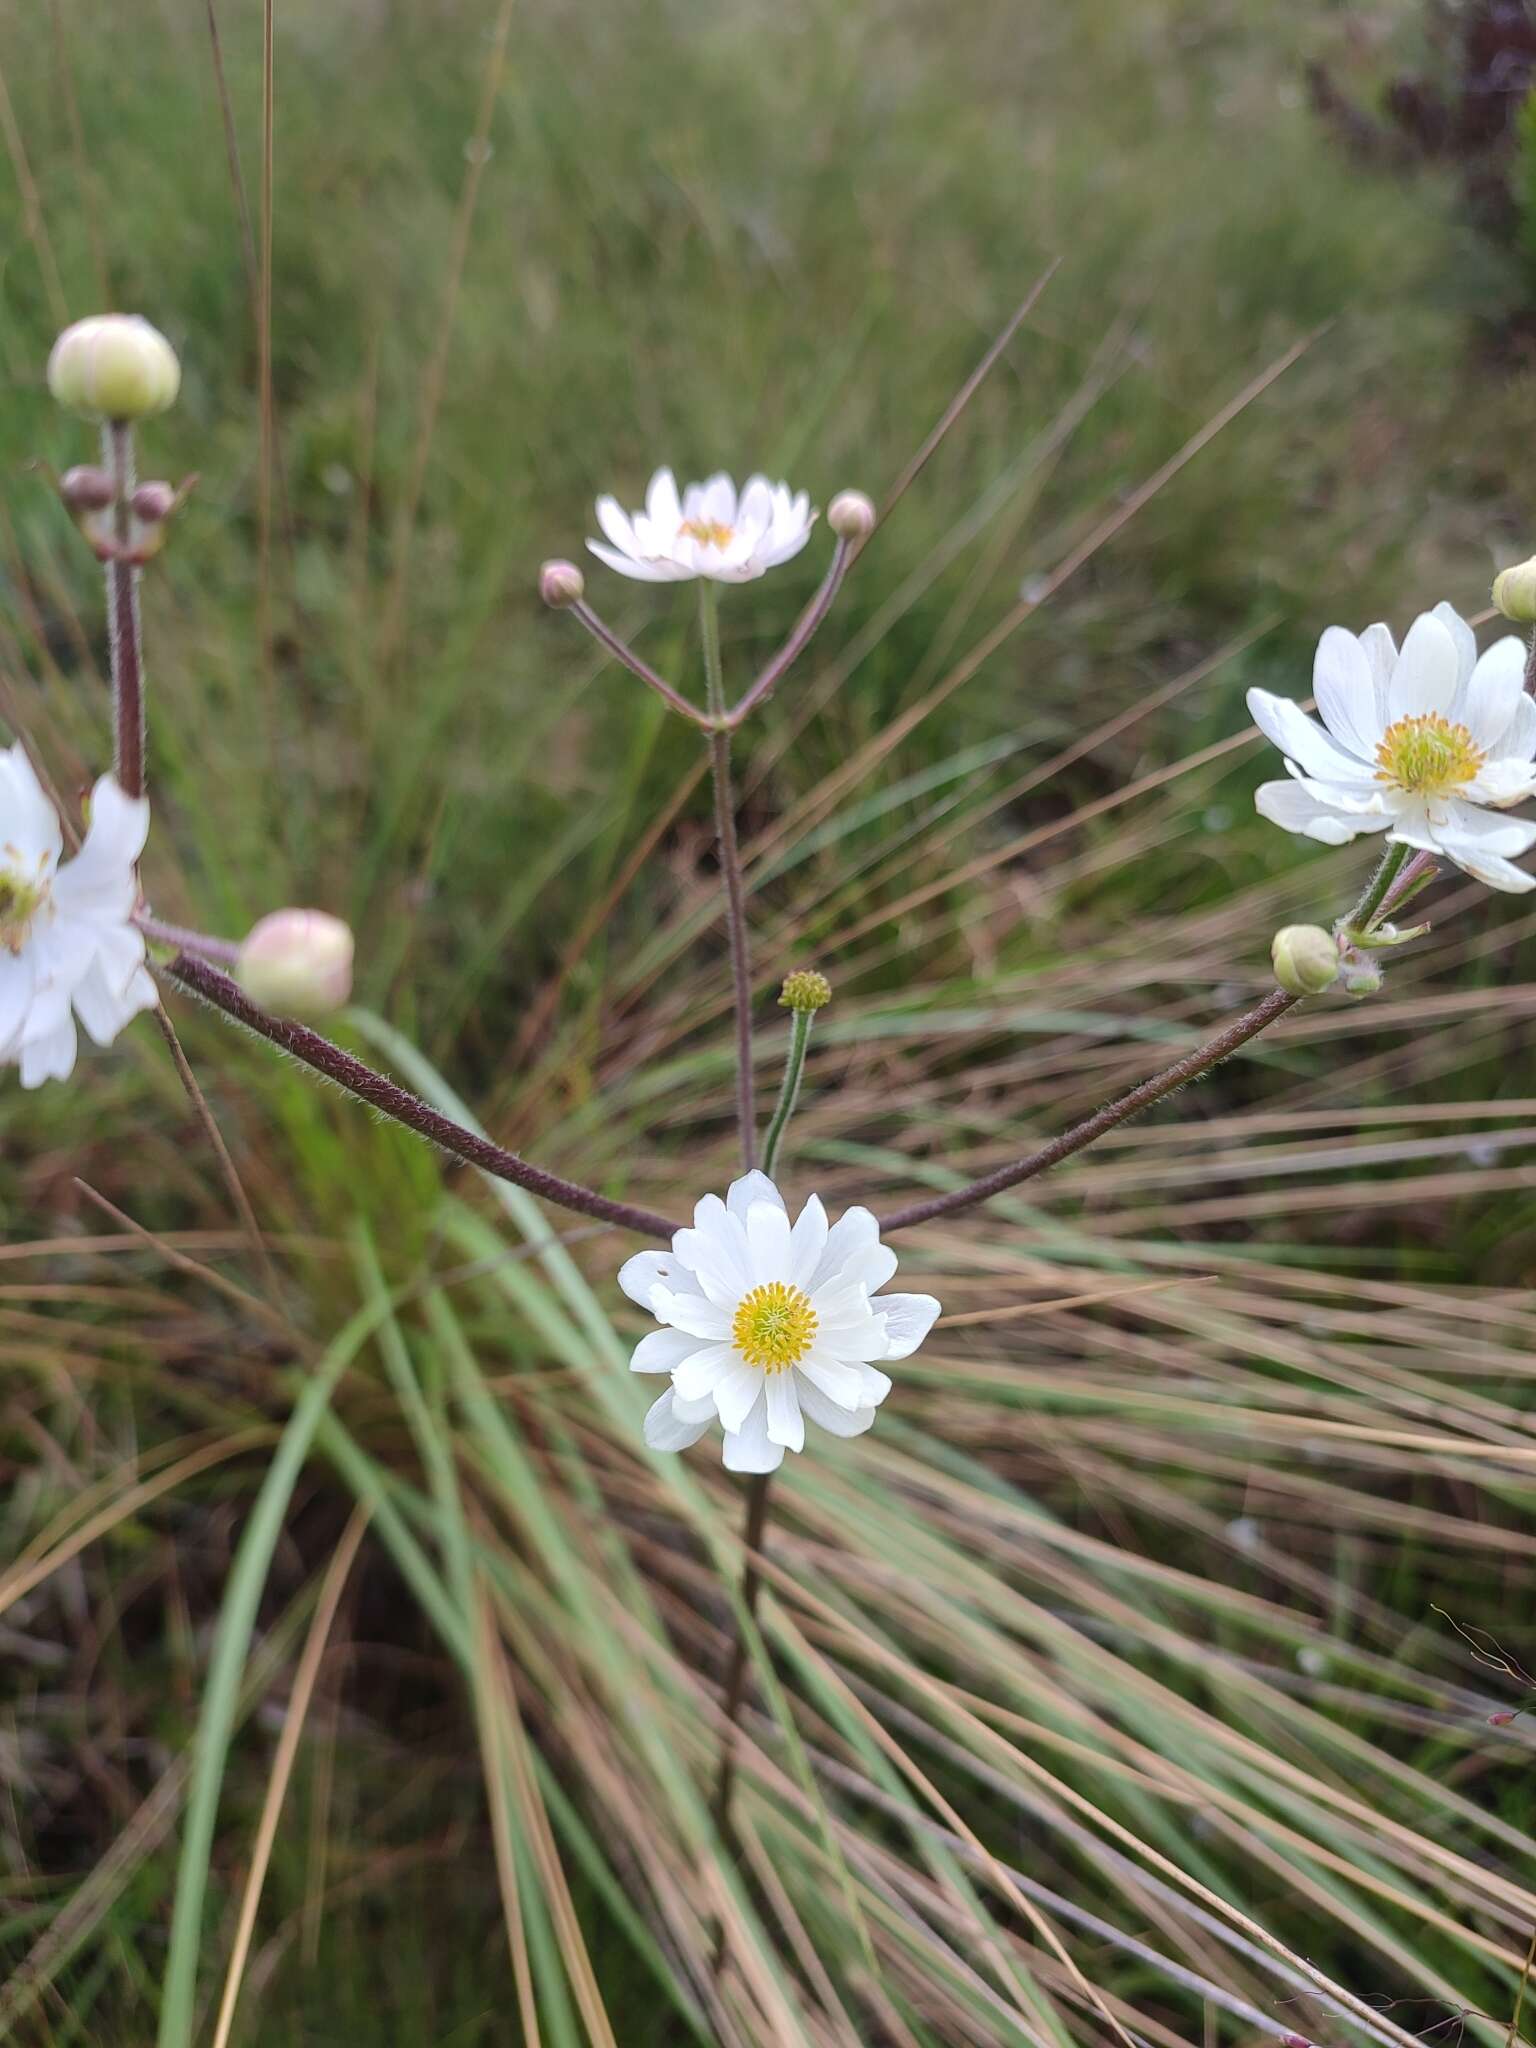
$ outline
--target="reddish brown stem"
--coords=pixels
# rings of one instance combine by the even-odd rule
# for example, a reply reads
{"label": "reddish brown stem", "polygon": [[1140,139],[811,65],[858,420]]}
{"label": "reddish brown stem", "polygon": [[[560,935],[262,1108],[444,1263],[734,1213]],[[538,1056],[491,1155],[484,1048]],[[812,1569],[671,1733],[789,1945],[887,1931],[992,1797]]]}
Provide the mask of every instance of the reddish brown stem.
{"label": "reddish brown stem", "polygon": [[1292,1009],[1300,999],[1277,988],[1223,1031],[1023,1159],[997,1169],[956,1190],[907,1205],[882,1218],[880,1227],[883,1236],[981,1203],[1047,1171],[1186,1084],[1201,1077]]}
{"label": "reddish brown stem", "polygon": [[463,1162],[523,1188],[551,1203],[654,1239],[668,1240],[679,1226],[659,1213],[618,1202],[542,1169],[460,1125],[308,1027],[294,1020],[273,1016],[251,1000],[233,979],[207,961],[183,951],[161,969],[176,985],[224,1012],[227,1016],[376,1109],[418,1133]]}
{"label": "reddish brown stem", "polygon": [[127,422],[107,422],[102,429],[103,453],[113,485],[113,518],[118,557],[108,561],[105,568],[115,735],[114,774],[125,795],[136,798],[144,794],[146,735],[138,590],[139,568],[124,557],[131,547],[131,497],[135,482],[132,428]]}

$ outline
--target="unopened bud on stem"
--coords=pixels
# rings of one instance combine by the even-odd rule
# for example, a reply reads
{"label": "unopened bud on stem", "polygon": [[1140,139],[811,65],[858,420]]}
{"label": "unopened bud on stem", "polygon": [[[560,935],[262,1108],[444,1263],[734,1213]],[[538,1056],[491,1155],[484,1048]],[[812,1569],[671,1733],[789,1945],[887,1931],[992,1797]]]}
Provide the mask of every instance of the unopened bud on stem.
{"label": "unopened bud on stem", "polygon": [[55,342],[48,361],[47,378],[51,393],[62,406],[89,419],[128,422],[161,413],[175,401],[180,385],[180,364],[168,340],[147,321],[137,316],[113,314],[90,317],[65,329]]}
{"label": "unopened bud on stem", "polygon": [[169,482],[162,480],[150,480],[139,485],[132,494],[130,501],[131,510],[135,519],[145,525],[158,525],[168,518],[177,505],[178,492]]}
{"label": "unopened bud on stem", "polygon": [[1272,943],[1272,960],[1277,981],[1290,994],[1301,996],[1320,994],[1333,986],[1339,976],[1341,964],[1338,942],[1327,930],[1313,925],[1286,926],[1276,933]]}
{"label": "unopened bud on stem", "polygon": [[779,999],[779,1005],[796,1012],[815,1012],[828,1004],[832,997],[831,985],[825,976],[814,970],[798,970],[790,974],[783,982]]}
{"label": "unopened bud on stem", "polygon": [[584,575],[574,562],[562,559],[551,559],[541,566],[539,577],[539,591],[542,601],[551,608],[564,608],[579,602],[584,594]]}
{"label": "unopened bud on stem", "polygon": [[338,918],[317,910],[285,909],[262,918],[240,946],[234,978],[252,999],[277,1015],[315,1018],[344,1005],[351,991],[354,938],[348,926]]}
{"label": "unopened bud on stem", "polygon": [[865,541],[874,530],[877,520],[876,508],[868,496],[858,490],[845,490],[834,496],[827,509],[827,523],[831,530],[842,539],[855,543]]}
{"label": "unopened bud on stem", "polygon": [[1494,607],[1509,621],[1527,625],[1536,624],[1536,557],[1502,570],[1491,587]]}
{"label": "unopened bud on stem", "polygon": [[110,474],[104,469],[92,466],[76,466],[66,471],[58,480],[59,495],[66,508],[75,517],[103,511],[111,505],[114,497],[114,486]]}

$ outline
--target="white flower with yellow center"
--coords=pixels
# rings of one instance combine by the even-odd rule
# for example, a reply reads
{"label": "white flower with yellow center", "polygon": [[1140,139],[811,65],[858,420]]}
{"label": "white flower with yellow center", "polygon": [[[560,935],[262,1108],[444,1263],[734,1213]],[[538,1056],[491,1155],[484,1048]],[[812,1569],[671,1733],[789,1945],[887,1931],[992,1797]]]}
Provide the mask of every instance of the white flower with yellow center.
{"label": "white flower with yellow center", "polygon": [[809,538],[816,517],[806,493],[792,494],[788,485],[754,474],[738,493],[731,478],[723,473],[687,486],[680,498],[672,470],[662,467],[651,478],[644,509],[627,515],[611,495],[596,500],[596,515],[611,546],[589,538],[590,552],[621,574],[639,580],[662,582],[703,578],[732,583],[751,581],[800,552]]}
{"label": "white flower with yellow center", "polygon": [[836,1436],[851,1437],[868,1430],[892,1383],[876,1363],[910,1357],[926,1336],[940,1310],[932,1296],[877,1293],[896,1273],[896,1256],[880,1242],[878,1221],[867,1209],[852,1208],[830,1227],[821,1201],[812,1195],[792,1227],[780,1194],[766,1175],[754,1171],[733,1183],[725,1200],[707,1194],[695,1208],[693,1227],[675,1233],[670,1253],[648,1251],[629,1259],[619,1274],[620,1287],[663,1326],[642,1339],[630,1361],[637,1372],[670,1374],[671,1384],[645,1417],[645,1441],[656,1450],[681,1450],[694,1444],[717,1417],[724,1427],[724,1465],[732,1471],[760,1473],[776,1470],[786,1449],[803,1449],[806,1417]]}
{"label": "white flower with yellow center", "polygon": [[28,1089],[71,1074],[77,1053],[76,1017],[97,1044],[108,1045],[134,1016],[157,1002],[155,987],[146,969],[144,937],[130,922],[139,895],[135,866],[148,832],[148,801],[128,798],[113,778],[105,775],[94,785],[87,836],[77,855],[61,866],[61,824],[20,744],[0,753],[0,1064],[19,1065],[21,1085]]}
{"label": "white flower with yellow center", "polygon": [[1525,645],[1513,636],[1500,639],[1479,658],[1472,630],[1447,603],[1416,619],[1399,652],[1386,625],[1373,624],[1359,637],[1337,626],[1325,631],[1316,653],[1314,691],[1322,727],[1288,700],[1254,688],[1246,700],[1257,725],[1283,753],[1291,780],[1266,783],[1255,793],[1259,813],[1285,828],[1332,845],[1380,831],[1392,842],[1444,856],[1489,886],[1508,891],[1529,891],[1536,879],[1512,863],[1536,842],[1536,823],[1491,815],[1536,794],[1536,704],[1524,688]]}

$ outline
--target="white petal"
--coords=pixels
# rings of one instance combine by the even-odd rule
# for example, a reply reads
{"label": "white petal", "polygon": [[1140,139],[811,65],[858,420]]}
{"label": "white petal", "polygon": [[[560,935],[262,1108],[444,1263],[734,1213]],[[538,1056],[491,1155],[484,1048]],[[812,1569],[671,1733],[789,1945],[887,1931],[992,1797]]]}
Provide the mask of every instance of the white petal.
{"label": "white petal", "polygon": [[1291,779],[1262,784],[1255,793],[1255,804],[1259,814],[1287,830],[1333,845],[1341,845],[1364,833],[1384,830],[1392,821],[1385,811],[1375,815],[1343,810],[1312,793],[1321,786]]}
{"label": "white petal", "polygon": [[757,1201],[748,1210],[746,1222],[748,1247],[754,1284],[789,1281],[791,1269],[791,1231],[787,1216],[781,1204]]}
{"label": "white petal", "polygon": [[846,1211],[832,1227],[817,1267],[806,1290],[813,1294],[841,1276],[844,1269],[860,1252],[878,1242],[879,1226],[876,1218],[867,1208],[856,1206]]}
{"label": "white petal", "polygon": [[867,1404],[864,1394],[864,1380],[859,1366],[841,1363],[826,1356],[817,1349],[794,1369],[837,1405],[849,1411]]}
{"label": "white petal", "polygon": [[157,1005],[157,995],[153,981],[142,967],[131,975],[126,986],[120,990],[111,985],[99,955],[87,974],[75,987],[72,996],[74,1011],[97,1046],[108,1047],[136,1015]]}
{"label": "white petal", "polygon": [[793,1226],[791,1234],[791,1282],[809,1294],[815,1273],[829,1234],[826,1213],[819,1197],[813,1194],[807,1201]]}
{"label": "white petal", "polygon": [[701,488],[701,498],[703,523],[728,527],[735,525],[737,498],[734,482],[725,472],[719,472],[709,478]]}
{"label": "white petal", "polygon": [[933,1297],[923,1294],[890,1294],[881,1296],[872,1303],[872,1307],[884,1316],[889,1343],[888,1358],[894,1361],[911,1357],[926,1338],[940,1312],[940,1303]]}
{"label": "white petal", "polygon": [[887,1283],[895,1274],[898,1262],[895,1252],[883,1243],[867,1241],[855,1246],[830,1284],[834,1289],[841,1290],[851,1287],[859,1287],[872,1294]]}
{"label": "white petal", "polygon": [[688,1448],[698,1440],[709,1426],[709,1417],[695,1422],[686,1421],[676,1414],[673,1390],[669,1387],[649,1409],[644,1420],[644,1440],[649,1447],[657,1451],[674,1452]]}
{"label": "white petal", "polygon": [[872,1426],[877,1412],[874,1406],[862,1407],[849,1411],[828,1399],[813,1383],[798,1375],[800,1381],[797,1391],[800,1407],[804,1417],[837,1437],[850,1438],[864,1433]]}
{"label": "white petal", "polygon": [[770,1202],[784,1208],[783,1199],[772,1181],[759,1170],[754,1169],[732,1183],[728,1190],[726,1200],[728,1210],[744,1224],[752,1204],[759,1202]]}
{"label": "white petal", "polygon": [[765,1391],[767,1431],[771,1441],[796,1452],[803,1450],[805,1433],[796,1390],[796,1373],[790,1369],[767,1376]]}
{"label": "white petal", "polygon": [[73,1020],[66,1011],[64,1019],[47,1032],[23,1042],[19,1052],[20,1081],[24,1089],[35,1089],[48,1079],[67,1079],[74,1068],[77,1050],[77,1036]]}
{"label": "white petal", "polygon": [[718,1197],[706,1196],[697,1206],[695,1227],[674,1233],[673,1251],[694,1274],[707,1298],[732,1308],[752,1284],[744,1234]]}
{"label": "white petal", "polygon": [[782,1446],[771,1441],[767,1433],[765,1400],[761,1396],[738,1433],[726,1432],[723,1442],[723,1463],[726,1469],[736,1472],[760,1474],[776,1470],[782,1461],[784,1453]]}
{"label": "white petal", "polygon": [[651,1309],[651,1293],[657,1285],[663,1285],[673,1294],[696,1293],[701,1292],[693,1275],[686,1270],[673,1253],[649,1250],[634,1255],[623,1264],[617,1277],[622,1291],[642,1308]]}
{"label": "white petal", "polygon": [[1327,728],[1346,749],[1362,760],[1371,760],[1382,736],[1381,712],[1369,661],[1358,639],[1338,626],[1328,628],[1321,637],[1314,662],[1313,685],[1319,712]]}
{"label": "white petal", "polygon": [[1443,622],[1429,613],[1417,617],[1402,646],[1389,688],[1387,711],[1389,724],[1405,717],[1448,712],[1454,703],[1459,681],[1459,661],[1456,645]]}
{"label": "white petal", "polygon": [[851,1365],[861,1365],[890,1356],[890,1341],[884,1317],[877,1314],[867,1314],[857,1321],[848,1320],[836,1325],[819,1325],[815,1342],[817,1354]]}
{"label": "white petal", "polygon": [[712,1394],[695,1400],[689,1400],[680,1395],[674,1386],[672,1413],[680,1423],[708,1426],[717,1420],[716,1406]]}
{"label": "white petal", "polygon": [[700,1349],[699,1340],[680,1330],[667,1327],[652,1331],[642,1338],[631,1355],[630,1370],[642,1373],[671,1372]]}
{"label": "white petal", "polygon": [[1522,692],[1508,729],[1495,744],[1494,752],[1500,756],[1528,761],[1536,756],[1536,699]]}
{"label": "white petal", "polygon": [[1524,693],[1524,679],[1527,649],[1520,639],[1508,635],[1492,645],[1477,662],[1457,708],[1457,718],[1466,725],[1477,745],[1487,751],[1503,751],[1499,744],[1515,717]]}
{"label": "white petal", "polygon": [[586,543],[588,549],[594,556],[619,573],[635,580],[658,582],[686,580],[696,572],[672,560],[652,560],[642,561],[626,555],[589,538]]}
{"label": "white petal", "polygon": [[1486,761],[1473,779],[1458,792],[1459,796],[1470,802],[1502,807],[1523,801],[1536,793],[1536,767],[1531,760],[1505,757]]}
{"label": "white petal", "polygon": [[710,1342],[721,1342],[729,1338],[731,1319],[726,1310],[700,1295],[674,1292],[663,1285],[656,1285],[649,1305],[658,1319]]}
{"label": "white petal", "polygon": [[28,948],[16,955],[0,948],[0,1059],[8,1058],[20,1034],[31,1004],[34,985],[34,965]]}
{"label": "white petal", "polygon": [[646,498],[646,516],[660,532],[674,536],[682,521],[682,513],[674,474],[669,467],[661,467],[655,471],[648,486]]}
{"label": "white petal", "polygon": [[861,1388],[861,1405],[876,1407],[882,1404],[892,1390],[893,1382],[889,1376],[874,1366],[866,1363],[859,1368]]}
{"label": "white petal", "polygon": [[1247,692],[1247,706],[1258,727],[1288,759],[1296,761],[1305,773],[1323,780],[1343,781],[1360,772],[1360,760],[1344,750],[1293,702],[1256,688]]}
{"label": "white petal", "polygon": [[736,1368],[737,1360],[733,1347],[723,1342],[701,1347],[695,1346],[693,1352],[674,1369],[673,1384],[678,1394],[687,1400],[694,1401],[716,1397],[721,1380]]}
{"label": "white petal", "polygon": [[1464,689],[1473,673],[1478,658],[1476,640],[1472,629],[1448,602],[1442,601],[1434,607],[1431,615],[1443,625],[1450,637],[1456,653],[1458,689]]}
{"label": "white petal", "polygon": [[731,1364],[716,1380],[712,1392],[718,1414],[727,1431],[738,1430],[763,1391],[766,1376],[760,1369],[746,1364],[734,1355]]}
{"label": "white petal", "polygon": [[617,500],[609,494],[597,498],[594,508],[598,522],[609,542],[625,556],[634,556],[643,552],[638,543],[634,525]]}
{"label": "white petal", "polygon": [[55,867],[62,847],[62,832],[57,814],[40,784],[24,747],[18,742],[0,754],[0,864],[15,865],[32,878]]}

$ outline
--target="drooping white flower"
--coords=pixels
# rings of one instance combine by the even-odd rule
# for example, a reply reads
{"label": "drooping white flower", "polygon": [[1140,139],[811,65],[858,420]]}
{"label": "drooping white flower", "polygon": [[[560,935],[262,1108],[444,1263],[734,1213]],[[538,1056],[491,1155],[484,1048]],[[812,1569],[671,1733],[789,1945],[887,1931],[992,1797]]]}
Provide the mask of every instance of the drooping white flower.
{"label": "drooping white flower", "polygon": [[918,1349],[940,1311],[933,1296],[877,1293],[896,1273],[896,1257],[880,1240],[878,1221],[867,1209],[852,1207],[831,1227],[820,1199],[812,1195],[792,1227],[778,1190],[756,1170],[733,1183],[725,1200],[708,1194],[696,1205],[693,1227],[675,1233],[670,1252],[645,1251],[628,1260],[618,1276],[622,1289],[663,1325],[643,1338],[630,1359],[634,1371],[670,1374],[671,1384],[645,1417],[645,1441],[656,1450],[681,1450],[694,1444],[717,1417],[724,1427],[724,1465],[732,1471],[760,1473],[776,1470],[786,1449],[803,1449],[806,1417],[836,1436],[853,1437],[868,1429],[892,1382],[876,1363],[906,1358]]}
{"label": "drooping white flower", "polygon": [[596,516],[611,546],[589,538],[590,552],[618,572],[634,579],[661,582],[703,578],[734,583],[750,581],[797,554],[807,543],[816,517],[806,493],[792,494],[788,485],[754,474],[738,493],[731,478],[723,473],[687,486],[680,498],[672,470],[661,467],[651,478],[644,509],[627,515],[611,495],[597,499]]}
{"label": "drooping white flower", "polygon": [[1262,731],[1284,753],[1290,780],[1262,784],[1255,796],[1260,814],[1287,829],[1332,845],[1363,834],[1385,832],[1389,841],[1446,857],[1489,886],[1518,893],[1536,886],[1536,878],[1512,864],[1536,842],[1536,823],[1492,815],[1536,793],[1536,703],[1524,689],[1525,644],[1505,636],[1479,658],[1472,630],[1447,603],[1416,619],[1399,652],[1386,625],[1374,624],[1358,637],[1341,627],[1328,628],[1318,646],[1313,681],[1321,727],[1293,702],[1257,689],[1248,691],[1248,708]]}
{"label": "drooping white flower", "polygon": [[77,1053],[76,1017],[97,1044],[107,1046],[136,1014],[156,1003],[156,990],[146,968],[144,937],[130,922],[139,895],[135,865],[148,833],[148,800],[128,798],[111,776],[102,776],[93,791],[88,832],[78,854],[61,866],[61,823],[20,744],[0,753],[0,1064],[19,1065],[21,1085],[29,1089],[71,1074]]}

